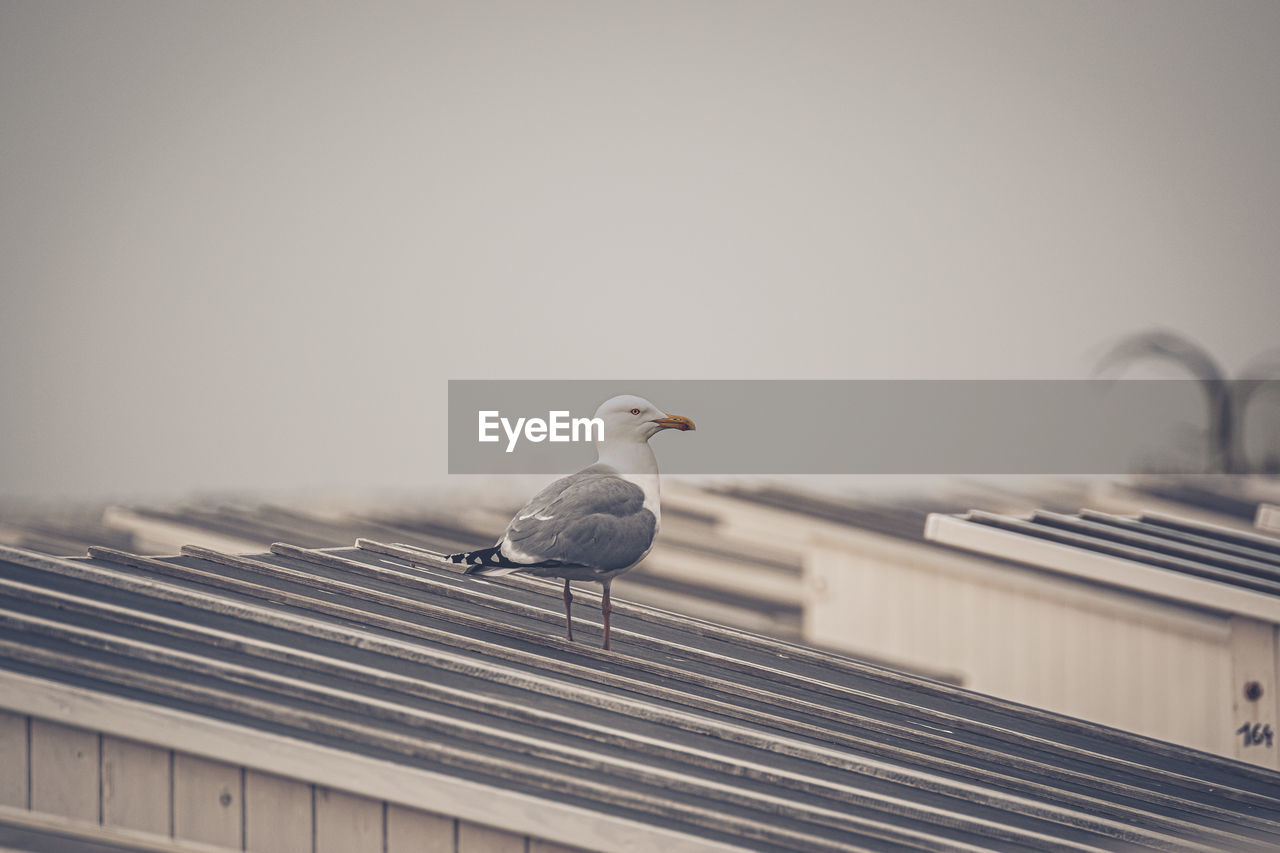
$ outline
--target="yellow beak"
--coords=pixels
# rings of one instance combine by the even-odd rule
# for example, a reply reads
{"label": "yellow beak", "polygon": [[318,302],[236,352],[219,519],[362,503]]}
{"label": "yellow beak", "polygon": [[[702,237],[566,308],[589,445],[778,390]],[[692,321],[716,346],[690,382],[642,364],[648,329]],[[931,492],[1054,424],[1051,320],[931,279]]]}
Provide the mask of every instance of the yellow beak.
{"label": "yellow beak", "polygon": [[682,431],[688,431],[696,429],[694,422],[686,416],[667,414],[665,417],[656,419],[653,422],[660,425],[661,428],[667,428],[676,429]]}

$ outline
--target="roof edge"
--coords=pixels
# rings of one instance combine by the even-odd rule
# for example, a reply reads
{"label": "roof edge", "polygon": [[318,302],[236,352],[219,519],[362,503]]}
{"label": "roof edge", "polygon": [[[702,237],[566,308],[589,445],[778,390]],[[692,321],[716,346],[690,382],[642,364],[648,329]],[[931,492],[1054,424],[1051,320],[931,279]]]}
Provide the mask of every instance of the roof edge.
{"label": "roof edge", "polygon": [[1194,609],[1248,617],[1280,625],[1280,602],[1268,594],[1228,586],[1216,581],[1181,574],[1109,554],[1098,553],[972,522],[965,517],[933,512],[928,516],[925,533],[928,540],[978,554],[1015,561],[1041,570],[1063,574],[1094,583],[1173,601]]}
{"label": "roof edge", "polygon": [[0,708],[143,743],[152,744],[250,768],[562,844],[619,853],[661,849],[666,853],[728,853],[742,848],[428,770],[345,752],[334,748],[50,680],[0,669]]}

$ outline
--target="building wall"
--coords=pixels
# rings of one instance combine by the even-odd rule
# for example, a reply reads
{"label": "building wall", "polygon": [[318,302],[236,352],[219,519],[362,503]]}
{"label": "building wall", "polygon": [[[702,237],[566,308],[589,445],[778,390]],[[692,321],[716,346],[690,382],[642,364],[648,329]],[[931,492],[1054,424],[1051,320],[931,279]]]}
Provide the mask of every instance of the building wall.
{"label": "building wall", "polygon": [[1237,755],[1235,730],[1240,726],[1233,688],[1232,622],[1229,618],[1025,568],[1015,568],[950,550],[864,533],[817,541],[806,559],[805,637],[808,642],[855,653],[869,651],[907,665],[952,673],[966,688],[1220,754]]}
{"label": "building wall", "polygon": [[572,853],[573,848],[481,825],[176,751],[131,741],[38,718],[0,711],[0,805],[238,850],[266,853]]}

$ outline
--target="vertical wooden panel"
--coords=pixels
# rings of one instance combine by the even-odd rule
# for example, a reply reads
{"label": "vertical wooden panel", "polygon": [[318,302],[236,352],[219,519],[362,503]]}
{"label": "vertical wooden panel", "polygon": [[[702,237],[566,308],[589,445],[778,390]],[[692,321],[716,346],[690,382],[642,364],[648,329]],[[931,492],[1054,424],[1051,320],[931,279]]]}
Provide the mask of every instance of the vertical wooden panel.
{"label": "vertical wooden panel", "polygon": [[386,853],[454,853],[456,828],[454,819],[388,803],[386,819]]}
{"label": "vertical wooden panel", "polygon": [[1188,704],[1187,712],[1178,716],[1185,728],[1185,737],[1177,738],[1178,742],[1226,755],[1232,755],[1233,727],[1231,723],[1234,710],[1229,699],[1232,679],[1229,643],[1211,644],[1184,637],[1183,647],[1178,653],[1176,670],[1184,680],[1188,695],[1204,697],[1206,701]]}
{"label": "vertical wooden panel", "polygon": [[[1230,650],[1229,641],[1212,646],[1201,644],[1202,662],[1200,682],[1211,685],[1205,695],[1216,697],[1229,695],[1231,678],[1230,665]],[[1200,748],[1209,749],[1224,754],[1229,754],[1232,732],[1231,719],[1232,709],[1229,703],[1225,700],[1206,703],[1206,709],[1211,716],[1211,723],[1204,728],[1205,732],[1215,733],[1217,737],[1213,739],[1205,738],[1205,744]]]}
{"label": "vertical wooden panel", "polygon": [[170,750],[104,736],[102,742],[102,823],[166,835],[170,834],[171,799]]}
{"label": "vertical wooden panel", "polygon": [[512,833],[459,820],[457,853],[526,853],[526,838]]}
{"label": "vertical wooden panel", "polygon": [[317,787],[315,793],[315,853],[383,853],[383,805],[381,801],[333,790],[326,787]]}
{"label": "vertical wooden panel", "polygon": [[1105,630],[1098,624],[1103,618],[1087,609],[1074,614],[1073,620],[1076,643],[1072,651],[1075,656],[1068,670],[1069,676],[1064,685],[1064,695],[1074,697],[1076,712],[1084,718],[1095,720],[1106,719],[1110,713],[1108,702],[1112,694],[1106,679],[1107,664],[1113,657]]}
{"label": "vertical wooden panel", "polygon": [[[1244,686],[1231,687],[1232,697],[1211,687],[1232,675],[1226,619],[1186,608],[1047,574],[1008,569],[982,559],[901,542],[868,532],[818,540],[805,552],[805,637],[813,643],[873,655],[910,667],[962,675],[968,688],[1198,748],[1233,754],[1230,740],[1222,735],[1243,725],[1243,718],[1224,729],[1233,698]],[[1280,684],[1272,690],[1280,651],[1256,660],[1257,680],[1267,696],[1280,696]]]}
{"label": "vertical wooden panel", "polygon": [[1238,759],[1270,768],[1280,768],[1280,722],[1277,718],[1277,651],[1276,628],[1271,624],[1243,617],[1232,617],[1230,622],[1233,683],[1231,687],[1234,717],[1231,724],[1237,733],[1234,739],[1234,755]]}
{"label": "vertical wooden panel", "polygon": [[[1145,699],[1137,705],[1142,708],[1142,718],[1148,732],[1161,739],[1168,740],[1175,736],[1177,727],[1174,718],[1186,716],[1183,707],[1190,701],[1204,701],[1207,697],[1189,697],[1185,690],[1186,681],[1175,691],[1170,689],[1170,675],[1173,655],[1176,648],[1176,636],[1155,626],[1147,625],[1144,630],[1141,643],[1140,668],[1132,677],[1133,682],[1141,685]],[[1186,667],[1185,661],[1177,661],[1178,667]],[[1179,695],[1184,701],[1176,701]]]}
{"label": "vertical wooden panel", "polygon": [[28,744],[28,717],[0,711],[0,804],[25,809],[28,804],[28,777],[29,767]]}
{"label": "vertical wooden panel", "polygon": [[257,853],[310,853],[313,849],[313,789],[310,784],[249,770],[245,775],[245,849]]}
{"label": "vertical wooden panel", "polygon": [[99,736],[95,733],[38,719],[32,719],[30,749],[31,771],[31,809],[85,821],[99,822],[100,812]]}
{"label": "vertical wooden panel", "polygon": [[242,772],[239,767],[178,752],[174,755],[173,770],[173,835],[178,838],[238,849],[242,846],[243,832]]}

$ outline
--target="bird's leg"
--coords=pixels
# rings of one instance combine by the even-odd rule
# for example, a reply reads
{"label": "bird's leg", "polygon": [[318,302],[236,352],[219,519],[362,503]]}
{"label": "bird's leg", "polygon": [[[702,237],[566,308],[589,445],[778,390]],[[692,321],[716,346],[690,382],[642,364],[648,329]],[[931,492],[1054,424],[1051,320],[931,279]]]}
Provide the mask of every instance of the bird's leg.
{"label": "bird's leg", "polygon": [[573,642],[571,608],[571,603],[573,599],[570,586],[570,582],[566,579],[564,583],[564,592],[563,596],[564,600],[566,619],[566,632],[567,640]]}
{"label": "bird's leg", "polygon": [[601,603],[601,610],[602,614],[604,631],[602,648],[606,650],[610,650],[610,617],[612,610],[610,595],[610,582],[606,580],[603,584],[603,593]]}

